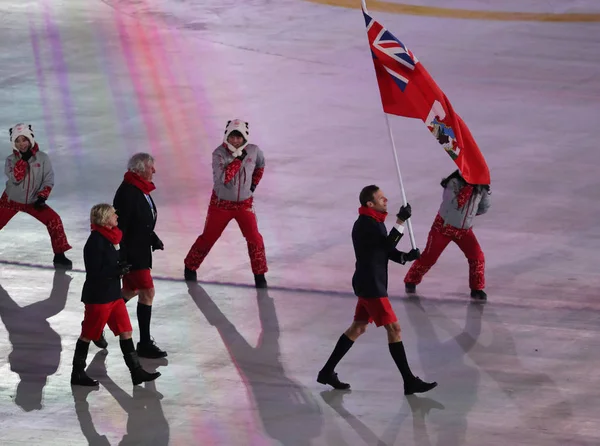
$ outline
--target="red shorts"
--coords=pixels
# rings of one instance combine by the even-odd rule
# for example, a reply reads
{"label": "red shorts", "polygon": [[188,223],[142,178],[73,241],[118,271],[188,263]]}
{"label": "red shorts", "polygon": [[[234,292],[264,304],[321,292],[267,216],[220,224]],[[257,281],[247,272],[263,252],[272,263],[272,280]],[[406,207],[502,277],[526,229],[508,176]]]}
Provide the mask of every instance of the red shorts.
{"label": "red shorts", "polygon": [[118,299],[112,302],[104,304],[85,304],[85,309],[84,320],[82,326],[81,336],[88,339],[95,340],[100,339],[103,329],[107,324],[116,337],[122,333],[132,332],[132,327],[125,303],[123,299]]}
{"label": "red shorts", "polygon": [[150,269],[144,269],[132,271],[127,274],[123,276],[123,288],[126,290],[136,291],[142,289],[150,289],[154,288],[153,280],[151,274]]}
{"label": "red shorts", "polygon": [[356,307],[354,319],[355,322],[363,322],[365,321],[369,323],[375,322],[376,326],[378,327],[397,322],[397,318],[389,300],[388,297],[372,298],[363,298],[359,297]]}

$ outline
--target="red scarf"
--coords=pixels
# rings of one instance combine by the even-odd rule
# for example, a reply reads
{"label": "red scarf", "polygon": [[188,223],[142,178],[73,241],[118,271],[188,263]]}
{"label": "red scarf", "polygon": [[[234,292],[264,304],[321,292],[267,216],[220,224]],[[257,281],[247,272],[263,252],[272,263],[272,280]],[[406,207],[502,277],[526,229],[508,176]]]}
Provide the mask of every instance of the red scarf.
{"label": "red scarf", "polygon": [[472,195],[474,189],[473,185],[468,184],[464,186],[463,186],[459,192],[457,196],[457,202],[459,210],[461,208],[468,202]]}
{"label": "red scarf", "polygon": [[377,211],[372,208],[366,206],[362,206],[358,208],[359,215],[365,215],[370,217],[374,219],[378,222],[383,223],[387,217],[387,213]]}
{"label": "red scarf", "polygon": [[124,181],[129,184],[133,185],[139,189],[145,194],[149,194],[151,192],[156,189],[155,184],[151,182],[142,178],[142,177],[135,173],[130,171],[127,171],[124,176]]}
{"label": "red scarf", "polygon": [[120,244],[122,237],[122,231],[117,227],[109,228],[105,226],[95,225],[97,224],[91,224],[91,230],[99,232],[103,236],[107,239],[114,245]]}
{"label": "red scarf", "polygon": [[[39,147],[37,143],[37,141],[34,146],[30,149],[28,150],[31,150],[33,156],[35,156],[38,151],[39,151]],[[13,149],[13,153],[20,158],[21,156],[22,158],[22,153],[18,150]]]}

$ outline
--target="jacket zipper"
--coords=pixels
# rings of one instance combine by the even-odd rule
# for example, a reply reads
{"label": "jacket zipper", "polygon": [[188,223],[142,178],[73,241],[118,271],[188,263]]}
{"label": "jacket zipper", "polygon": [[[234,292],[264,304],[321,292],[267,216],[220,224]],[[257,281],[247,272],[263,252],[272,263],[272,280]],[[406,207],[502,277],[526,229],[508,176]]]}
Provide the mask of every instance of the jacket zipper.
{"label": "jacket zipper", "polygon": [[27,162],[26,172],[27,180],[26,196],[25,199],[26,199],[25,204],[28,204],[29,202],[29,196],[31,177],[31,172],[29,168],[29,163]]}

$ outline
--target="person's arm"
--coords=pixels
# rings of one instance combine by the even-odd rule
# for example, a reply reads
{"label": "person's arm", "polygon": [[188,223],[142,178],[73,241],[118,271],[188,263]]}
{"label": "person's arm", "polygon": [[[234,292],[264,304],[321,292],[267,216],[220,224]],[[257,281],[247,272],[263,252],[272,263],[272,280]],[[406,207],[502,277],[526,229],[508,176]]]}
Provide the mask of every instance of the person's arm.
{"label": "person's arm", "polygon": [[491,205],[491,191],[485,188],[484,188],[481,193],[482,193],[482,198],[478,206],[478,209],[476,215],[482,215],[486,213],[489,209]]}
{"label": "person's arm", "polygon": [[260,148],[258,148],[257,157],[255,168],[252,176],[251,191],[253,192],[259,184],[264,174],[265,162],[264,154]]}
{"label": "person's arm", "polygon": [[12,156],[9,156],[5,162],[5,173],[9,180],[11,182],[16,185],[22,182],[25,178],[28,166],[28,162],[22,159],[18,159],[13,160]]}
{"label": "person's arm", "polygon": [[127,191],[122,185],[118,190],[113,201],[113,206],[115,209],[118,216],[118,228],[122,231],[123,235],[120,245],[120,255],[121,259],[126,260],[127,258],[127,247],[126,240],[128,239],[129,231],[134,230],[131,226],[131,222],[133,218],[133,210],[131,206],[131,200],[129,200]]}
{"label": "person's arm", "polygon": [[397,250],[396,247],[403,235],[404,231],[404,223],[412,216],[412,210],[410,205],[408,202],[406,205],[401,207],[397,215],[396,225],[392,229],[388,235],[387,239],[388,249],[388,259],[397,263],[404,264],[408,261],[414,260],[419,257],[420,254],[418,249],[413,249],[407,253]]}
{"label": "person's arm", "polygon": [[227,163],[225,155],[218,149],[213,152],[212,169],[213,167],[213,180],[215,184],[221,184],[228,188],[233,186],[232,181],[239,171],[241,167],[243,158],[244,158],[247,152],[243,151],[243,155],[235,158],[231,162]]}

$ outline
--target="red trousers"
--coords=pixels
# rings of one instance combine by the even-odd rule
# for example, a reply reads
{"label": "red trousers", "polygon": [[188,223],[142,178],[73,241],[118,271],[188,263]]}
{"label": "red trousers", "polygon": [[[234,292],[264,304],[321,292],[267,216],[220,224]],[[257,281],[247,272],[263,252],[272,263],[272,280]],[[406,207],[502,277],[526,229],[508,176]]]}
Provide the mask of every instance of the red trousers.
{"label": "red trousers", "polygon": [[52,208],[46,206],[40,210],[35,209],[33,204],[23,204],[9,200],[5,192],[0,198],[0,230],[19,212],[24,212],[35,218],[46,226],[51,239],[53,253],[58,254],[63,253],[72,248],[68,242],[61,219],[57,213]]}
{"label": "red trousers", "polygon": [[442,218],[437,214],[428,236],[427,243],[425,249],[422,253],[420,258],[414,261],[404,279],[405,283],[419,284],[423,277],[436,262],[443,251],[451,241],[455,242],[465,255],[468,261],[469,267],[469,284],[471,289],[476,290],[483,290],[485,286],[485,279],[484,275],[485,263],[484,254],[472,229],[460,229],[449,226],[445,226]]}
{"label": "red trousers", "polygon": [[256,217],[252,208],[232,209],[225,209],[214,206],[209,206],[208,212],[203,233],[197,239],[191,248],[184,261],[186,267],[191,270],[197,270],[230,221],[235,218],[241,230],[241,231],[247,242],[248,251],[252,270],[254,274],[263,274],[268,271],[264,244],[263,239],[258,229]]}

